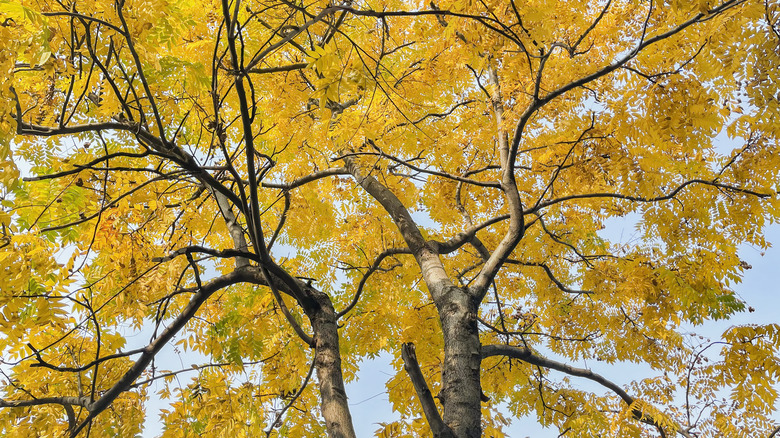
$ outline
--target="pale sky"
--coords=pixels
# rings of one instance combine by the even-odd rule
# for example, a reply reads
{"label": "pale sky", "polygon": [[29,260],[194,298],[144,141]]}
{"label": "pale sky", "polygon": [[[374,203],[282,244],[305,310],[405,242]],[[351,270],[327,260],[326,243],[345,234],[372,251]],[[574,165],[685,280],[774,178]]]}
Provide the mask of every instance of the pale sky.
{"label": "pale sky", "polygon": [[[780,306],[780,294],[777,286],[780,281],[780,223],[767,228],[767,241],[776,243],[775,247],[767,249],[762,257],[760,250],[744,245],[740,251],[740,258],[752,265],[752,269],[745,272],[742,283],[734,287],[739,296],[755,309],[754,313],[743,312],[726,321],[711,321],[693,330],[697,334],[717,340],[724,331],[733,325],[778,323],[777,310]],[[391,421],[400,417],[391,411],[383,383],[389,379],[393,372],[388,354],[372,361],[366,361],[361,368],[360,380],[349,384],[347,389],[357,436],[370,438],[379,427],[376,423]],[[622,386],[633,380],[654,376],[656,374],[643,374],[648,368],[635,364],[577,363],[569,362],[570,365],[589,368],[605,376]],[[536,418],[512,418],[512,425],[506,430],[511,438],[558,438],[558,431],[543,428],[537,424]],[[585,379],[570,377],[573,386],[581,382],[583,387],[606,395],[609,391]],[[553,372],[550,377],[554,379],[563,377],[563,373]]]}
{"label": "pale sky", "polygon": [[[769,248],[762,257],[760,250],[746,246],[741,247],[740,257],[754,268],[745,272],[742,283],[734,287],[739,296],[755,309],[754,313],[744,312],[736,315],[729,321],[712,321],[694,329],[695,333],[717,340],[728,327],[741,324],[762,324],[778,322],[776,309],[780,308],[780,294],[777,289],[780,255],[780,225],[776,224],[767,229],[767,241],[778,243],[775,247]],[[372,437],[379,427],[378,422],[390,422],[400,417],[391,410],[384,384],[395,373],[390,365],[391,357],[387,353],[374,360],[367,360],[362,363],[359,379],[348,384],[347,389],[354,426],[359,437]],[[648,372],[648,368],[636,364],[576,363],[569,361],[570,365],[589,368],[605,376],[622,386],[633,380],[654,376]],[[512,425],[506,429],[509,436],[515,438],[558,438],[558,431],[543,428],[538,425],[535,418],[512,418]],[[152,396],[149,406],[146,428],[142,437],[151,438],[159,436],[161,429],[156,410],[166,406]],[[572,384],[582,383],[582,388],[606,394],[607,390],[587,380],[571,377]],[[170,356],[170,347],[166,347],[157,363],[161,365]],[[204,361],[193,357],[181,366],[186,367],[191,363]],[[554,379],[564,377],[561,373],[553,372],[550,377]],[[190,375],[180,377],[183,384],[189,383]],[[147,336],[138,336],[138,342],[148,341]],[[177,362],[170,365],[174,369],[181,359],[171,358]]]}

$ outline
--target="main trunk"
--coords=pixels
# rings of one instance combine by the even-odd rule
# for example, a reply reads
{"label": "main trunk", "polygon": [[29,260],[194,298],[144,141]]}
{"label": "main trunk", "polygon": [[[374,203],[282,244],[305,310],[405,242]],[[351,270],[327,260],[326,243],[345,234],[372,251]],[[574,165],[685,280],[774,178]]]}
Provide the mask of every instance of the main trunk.
{"label": "main trunk", "polygon": [[444,340],[444,350],[445,356],[442,371],[442,390],[439,396],[444,408],[443,420],[450,428],[457,438],[475,438],[481,436],[481,398],[480,369],[481,365],[480,344],[477,323],[477,311],[478,303],[462,289],[455,287],[450,287],[437,303],[440,315]]}
{"label": "main trunk", "polygon": [[335,310],[327,297],[321,297],[317,300],[319,308],[310,316],[314,332],[315,364],[321,398],[321,410],[326,423],[329,438],[356,438],[347,399],[342,372]]}

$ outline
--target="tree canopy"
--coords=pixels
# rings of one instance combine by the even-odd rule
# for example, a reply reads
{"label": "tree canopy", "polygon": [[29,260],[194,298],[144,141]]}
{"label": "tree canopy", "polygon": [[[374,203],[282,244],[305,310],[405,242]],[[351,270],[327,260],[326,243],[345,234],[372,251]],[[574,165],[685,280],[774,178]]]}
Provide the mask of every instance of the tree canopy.
{"label": "tree canopy", "polygon": [[[780,217],[780,4],[775,0],[668,1],[438,0],[221,0],[0,0],[0,353],[0,436],[132,437],[142,432],[150,397],[172,401],[160,414],[165,437],[355,436],[345,387],[368,357],[391,356],[396,373],[385,385],[400,420],[378,426],[377,436],[500,437],[511,418],[538,422],[569,437],[769,437],[778,434],[776,382],[780,379],[780,324],[734,326],[712,342],[692,335],[689,328],[749,310],[734,288],[749,265],[739,257],[739,246],[769,247],[762,230]],[[651,373],[619,383],[581,366],[587,361],[616,369],[626,362],[646,364]],[[167,344],[201,361],[185,368],[154,359]],[[607,231],[620,217],[637,227],[633,239],[619,239]],[[603,391],[583,390],[582,381],[594,381]]]}

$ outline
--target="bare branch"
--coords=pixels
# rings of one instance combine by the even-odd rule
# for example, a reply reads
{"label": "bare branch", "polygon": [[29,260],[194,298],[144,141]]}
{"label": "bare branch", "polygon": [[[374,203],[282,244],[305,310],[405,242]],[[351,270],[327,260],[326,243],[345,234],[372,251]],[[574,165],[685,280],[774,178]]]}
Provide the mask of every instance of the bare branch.
{"label": "bare branch", "polygon": [[279,293],[278,289],[272,280],[270,274],[267,269],[261,267],[262,272],[271,291],[277,303],[283,314],[295,332],[308,346],[313,347],[315,344],[313,338],[304,331],[300,326],[288,309]]}
{"label": "bare branch", "polygon": [[361,279],[359,283],[352,301],[341,311],[337,313],[337,319],[339,319],[350,311],[358,303],[364,287],[370,276],[379,269],[384,259],[390,256],[400,254],[411,254],[411,251],[407,248],[392,248],[384,251],[377,257],[372,265]]}
{"label": "bare branch", "polygon": [[196,313],[202,304],[215,292],[236,283],[252,280],[254,276],[252,271],[245,268],[236,270],[230,273],[217,278],[203,285],[191,299],[187,305],[168,327],[156,338],[144,348],[141,356],[119,380],[97,400],[88,405],[89,414],[85,420],[75,427],[71,433],[71,438],[75,438],[94,418],[110,406],[113,401],[124,392],[128,390],[151,362],[156,355],[184,326]]}
{"label": "bare branch", "polygon": [[124,30],[104,20],[94,17],[81,14],[74,12],[42,12],[41,15],[50,17],[63,16],[67,16],[73,18],[77,18],[80,20],[98,23],[111,29],[123,36],[127,35]]}
{"label": "bare branch", "polygon": [[525,214],[536,213],[543,208],[566,201],[580,199],[605,198],[612,198],[647,203],[657,202],[672,199],[681,191],[688,186],[694,184],[699,184],[714,187],[733,192],[741,193],[761,198],[767,198],[775,195],[771,193],[762,193],[751,190],[717,182],[697,179],[684,182],[667,194],[655,197],[643,197],[614,193],[594,193],[576,194],[564,196],[539,203],[535,206],[525,211]]}
{"label": "bare branch", "polygon": [[138,349],[107,355],[94,360],[85,365],[77,367],[65,367],[52,365],[44,360],[41,356],[39,351],[35,349],[29,344],[28,345],[32,350],[38,362],[30,365],[30,367],[40,367],[49,369],[60,372],[82,372],[103,362],[114,359],[127,357],[133,355],[138,354],[143,352],[143,349]]}
{"label": "bare branch", "polygon": [[504,214],[488,220],[482,223],[472,227],[458,234],[445,242],[429,241],[437,250],[441,254],[448,254],[458,249],[467,243],[471,243],[477,232],[497,223],[510,219],[510,214]]}
{"label": "bare branch", "polygon": [[565,285],[558,279],[556,277],[548,265],[544,263],[534,262],[524,262],[512,260],[507,260],[507,263],[518,264],[523,266],[527,266],[538,267],[543,269],[550,280],[562,291],[567,293],[576,294],[583,294],[587,295],[595,293],[594,291],[584,290],[573,290],[569,288]]}
{"label": "bare branch", "polygon": [[426,417],[434,437],[439,438],[454,438],[454,435],[450,428],[445,424],[440,415],[436,406],[430,390],[420,369],[416,356],[415,348],[413,343],[404,343],[401,348],[404,368],[409,376],[416,391]]}
{"label": "bare branch", "polygon": [[284,190],[291,190],[325,177],[337,175],[350,175],[349,171],[344,167],[333,168],[327,169],[310,174],[295,180],[289,183],[262,182],[262,187],[271,188],[276,188]]}
{"label": "bare branch", "polygon": [[387,159],[417,172],[437,176],[447,179],[453,180],[477,186],[495,188],[500,188],[500,183],[493,181],[480,181],[441,171],[421,168],[412,164],[408,161],[385,153],[380,149],[371,141],[368,142],[379,152],[351,152],[335,158],[333,160],[341,160],[347,157],[367,155],[376,156]]}
{"label": "bare branch", "polygon": [[247,70],[247,73],[256,74],[264,74],[280,72],[287,72],[301,69],[305,68],[310,64],[304,63],[296,63],[293,64],[281,66],[261,68],[262,67],[255,67]]}
{"label": "bare branch", "polygon": [[274,420],[269,428],[266,432],[266,438],[269,438],[274,429],[277,425],[281,423],[282,418],[286,412],[297,400],[306,388],[310,379],[315,368],[315,363],[316,362],[312,361],[307,374],[304,379],[299,388],[280,412],[276,415]]}
{"label": "bare branch", "polygon": [[[558,371],[574,376],[586,378],[599,384],[612,391],[621,398],[627,406],[632,407],[636,400],[618,385],[602,376],[587,369],[573,367],[569,365],[546,358],[538,354],[527,348],[508,345],[482,345],[481,352],[483,358],[495,356],[503,356],[519,360],[533,365]],[[659,422],[651,416],[637,408],[632,408],[632,414],[635,419],[663,430]],[[676,431],[679,434],[687,438],[693,438],[690,434],[678,427]]]}

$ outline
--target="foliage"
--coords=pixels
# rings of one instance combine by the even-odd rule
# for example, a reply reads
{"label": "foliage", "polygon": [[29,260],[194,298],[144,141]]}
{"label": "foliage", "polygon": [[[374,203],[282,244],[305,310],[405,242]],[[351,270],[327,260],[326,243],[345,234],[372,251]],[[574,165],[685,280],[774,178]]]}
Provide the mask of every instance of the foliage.
{"label": "foliage", "polygon": [[[762,229],[780,217],[778,190],[780,165],[780,5],[776,0],[666,1],[437,0],[316,1],[140,0],[93,1],[0,0],[0,232],[0,322],[3,382],[0,427],[2,436],[135,436],[142,430],[149,397],[169,398],[163,436],[354,436],[343,382],[354,379],[362,359],[394,354],[397,373],[386,385],[399,421],[381,425],[378,436],[502,437],[511,418],[528,416],[569,436],[768,437],[777,433],[775,383],[780,377],[780,325],[733,326],[719,341],[701,344],[687,329],[746,310],[734,289],[748,265],[737,256],[741,244],[767,248]],[[653,374],[623,386],[570,362],[645,363]],[[202,362],[178,370],[154,358],[167,345]],[[635,239],[614,239],[607,229],[620,218],[636,223]],[[596,381],[605,392],[582,390],[581,380]]]}

